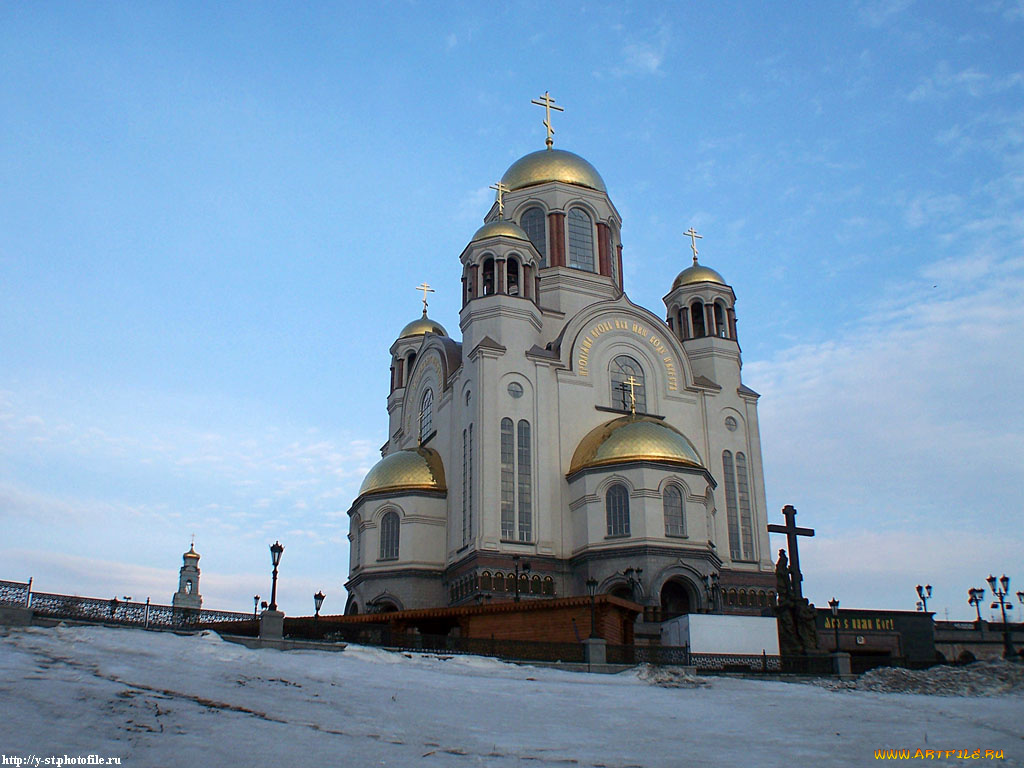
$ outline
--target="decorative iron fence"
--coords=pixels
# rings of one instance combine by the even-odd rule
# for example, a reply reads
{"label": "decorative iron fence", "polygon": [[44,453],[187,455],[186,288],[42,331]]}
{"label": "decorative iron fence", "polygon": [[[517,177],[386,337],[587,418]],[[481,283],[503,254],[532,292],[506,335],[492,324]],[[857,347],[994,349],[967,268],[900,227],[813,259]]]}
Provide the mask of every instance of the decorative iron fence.
{"label": "decorative iron fence", "polygon": [[0,580],[0,604],[27,607],[29,603],[30,589],[30,583],[25,583],[6,581]]}
{"label": "decorative iron fence", "polygon": [[688,648],[684,646],[606,645],[606,659],[608,664],[649,664],[659,666],[690,666],[693,662]]}
{"label": "decorative iron fence", "polygon": [[[29,601],[34,615],[49,618],[122,625],[181,630],[199,630],[236,622],[254,621],[252,614],[201,609],[193,609],[113,599],[108,600],[59,594],[36,592],[28,593],[26,584],[26,591],[20,603],[25,606]],[[6,602],[8,593],[3,587],[11,582],[0,582],[0,594]]]}

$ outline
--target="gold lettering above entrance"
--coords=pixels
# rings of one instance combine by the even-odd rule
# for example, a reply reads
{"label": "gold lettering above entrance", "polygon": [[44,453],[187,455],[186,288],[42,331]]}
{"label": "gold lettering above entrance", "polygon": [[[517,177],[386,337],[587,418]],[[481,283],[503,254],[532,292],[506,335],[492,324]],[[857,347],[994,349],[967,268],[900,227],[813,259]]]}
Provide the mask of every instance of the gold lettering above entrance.
{"label": "gold lettering above entrance", "polygon": [[650,346],[665,368],[668,391],[678,391],[678,375],[675,361],[670,349],[663,339],[639,322],[622,319],[601,320],[590,327],[584,335],[578,347],[577,360],[577,370],[579,375],[585,377],[589,375],[589,359],[591,350],[597,339],[610,332],[623,331],[635,334]]}

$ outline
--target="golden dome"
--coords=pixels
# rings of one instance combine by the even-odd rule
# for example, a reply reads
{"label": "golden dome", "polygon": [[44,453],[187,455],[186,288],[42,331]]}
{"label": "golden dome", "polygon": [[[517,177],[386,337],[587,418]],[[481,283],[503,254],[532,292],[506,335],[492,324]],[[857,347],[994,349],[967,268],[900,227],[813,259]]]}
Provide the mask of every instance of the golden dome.
{"label": "golden dome", "polygon": [[651,417],[641,416],[624,416],[596,427],[584,437],[575,451],[570,467],[569,474],[585,468],[637,461],[655,461],[702,468],[699,456],[690,441],[679,431],[662,421]]}
{"label": "golden dome", "polygon": [[403,338],[424,335],[428,333],[432,333],[443,336],[447,336],[445,329],[437,322],[428,318],[425,310],[422,317],[415,320],[407,324],[400,333],[398,338]]}
{"label": "golden dome", "polygon": [[420,490],[437,491],[446,491],[444,471],[440,455],[436,451],[421,446],[417,448],[397,451],[386,456],[374,466],[366,476],[359,490],[359,498],[366,494],[390,491]]}
{"label": "golden dome", "polygon": [[488,238],[493,237],[503,236],[530,242],[528,236],[518,225],[511,221],[505,220],[495,220],[485,224],[476,231],[471,241],[474,242]]}
{"label": "golden dome", "polygon": [[194,551],[194,544],[192,544],[188,552],[184,553],[183,557],[187,559],[193,559],[198,560],[200,559],[200,555]]}
{"label": "golden dome", "polygon": [[545,149],[524,156],[511,165],[500,180],[510,191],[548,182],[556,181],[585,187],[606,193],[605,184],[599,173],[588,161],[573,153],[563,150]]}
{"label": "golden dome", "polygon": [[723,285],[727,285],[723,277],[716,271],[708,267],[701,265],[694,259],[693,265],[680,272],[673,282],[672,291],[682,286],[702,282],[710,282]]}

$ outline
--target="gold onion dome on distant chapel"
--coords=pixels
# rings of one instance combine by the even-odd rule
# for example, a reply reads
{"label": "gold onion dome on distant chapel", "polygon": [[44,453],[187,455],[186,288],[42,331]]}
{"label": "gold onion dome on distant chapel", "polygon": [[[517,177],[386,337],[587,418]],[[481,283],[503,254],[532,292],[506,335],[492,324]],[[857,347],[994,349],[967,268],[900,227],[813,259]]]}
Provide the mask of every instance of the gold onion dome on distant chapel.
{"label": "gold onion dome on distant chapel", "polygon": [[443,336],[448,336],[447,332],[441,324],[429,318],[424,310],[421,317],[407,324],[399,334],[399,338],[405,338],[426,335],[424,334],[431,333]]}
{"label": "gold onion dome on distant chapel", "polygon": [[665,462],[698,468],[702,468],[700,458],[689,440],[679,431],[662,421],[651,417],[631,415],[612,420],[593,429],[581,440],[573,456],[569,472],[571,474],[581,469],[637,461]]}
{"label": "gold onion dome on distant chapel", "polygon": [[709,282],[724,285],[728,285],[720,273],[709,267],[699,264],[695,257],[693,265],[685,269],[677,275],[672,285],[673,290],[682,286],[702,282]]}
{"label": "gold onion dome on distant chapel", "polygon": [[440,455],[432,449],[421,446],[417,448],[397,451],[387,455],[372,468],[365,478],[360,488],[358,496],[387,491],[392,492],[406,490],[446,491],[444,470]]}
{"label": "gold onion dome on distant chapel", "polygon": [[607,192],[604,181],[596,169],[585,159],[571,152],[555,149],[546,149],[531,153],[521,158],[510,166],[500,181],[511,191],[549,182],[561,182],[589,188],[602,192]]}
{"label": "gold onion dome on distant chapel", "polygon": [[530,242],[528,235],[515,223],[511,221],[498,219],[485,224],[476,231],[471,241],[474,242],[486,239],[492,237],[498,237],[503,236]]}

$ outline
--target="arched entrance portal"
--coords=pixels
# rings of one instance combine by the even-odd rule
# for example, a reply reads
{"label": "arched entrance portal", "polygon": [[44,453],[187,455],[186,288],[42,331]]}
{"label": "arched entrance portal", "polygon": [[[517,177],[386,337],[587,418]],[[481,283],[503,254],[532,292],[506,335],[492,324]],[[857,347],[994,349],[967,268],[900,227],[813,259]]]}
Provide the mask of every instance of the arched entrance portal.
{"label": "arched entrance portal", "polygon": [[679,581],[669,580],[662,588],[660,597],[661,603],[661,616],[663,621],[691,612],[691,598],[689,589]]}

